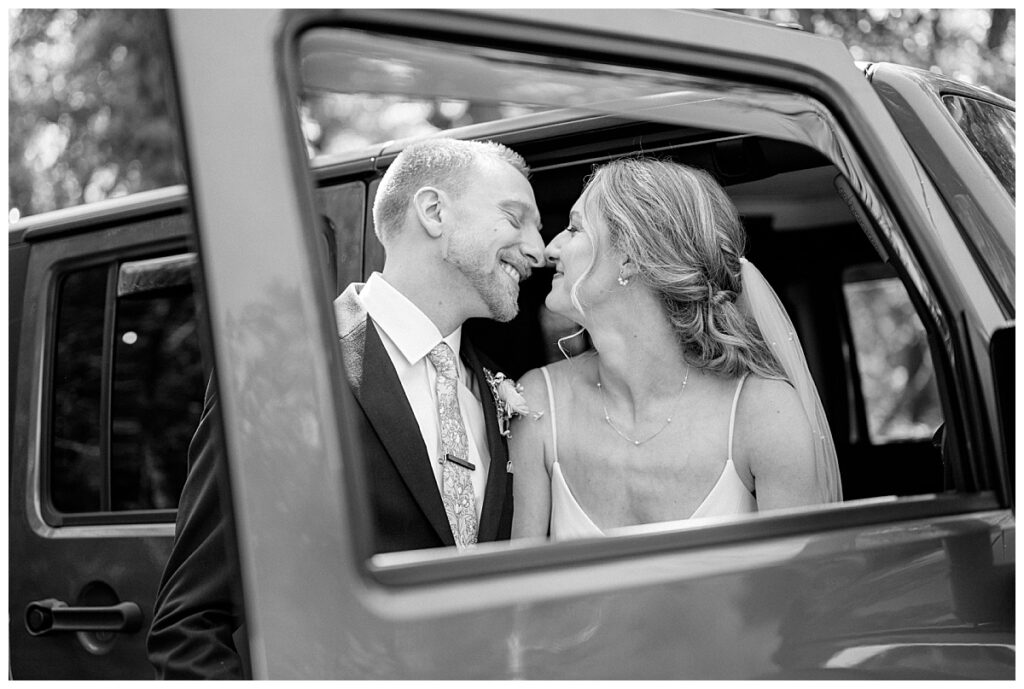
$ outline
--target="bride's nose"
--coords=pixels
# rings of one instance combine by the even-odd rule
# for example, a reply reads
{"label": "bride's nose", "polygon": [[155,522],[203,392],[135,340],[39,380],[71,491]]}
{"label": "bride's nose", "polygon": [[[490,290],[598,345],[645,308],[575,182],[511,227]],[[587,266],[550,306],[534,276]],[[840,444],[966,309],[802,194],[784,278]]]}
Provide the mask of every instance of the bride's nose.
{"label": "bride's nose", "polygon": [[548,266],[553,266],[560,256],[560,239],[563,233],[559,233],[556,237],[552,239],[544,249],[544,256]]}

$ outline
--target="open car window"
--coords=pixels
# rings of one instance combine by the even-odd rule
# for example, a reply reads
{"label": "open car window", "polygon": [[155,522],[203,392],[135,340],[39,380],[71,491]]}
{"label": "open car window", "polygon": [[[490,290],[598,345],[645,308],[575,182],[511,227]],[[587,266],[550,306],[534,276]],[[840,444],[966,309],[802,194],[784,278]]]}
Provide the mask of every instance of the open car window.
{"label": "open car window", "polygon": [[[305,33],[299,42],[300,112],[315,170],[342,170],[346,160],[377,154],[381,171],[405,143],[434,134],[502,141],[526,157],[548,242],[567,221],[569,209],[596,163],[639,154],[671,159],[708,170],[723,186],[739,210],[748,234],[748,253],[779,294],[797,328],[837,446],[846,503],[792,510],[798,515],[955,490],[955,445],[941,442],[947,410],[928,352],[948,329],[943,310],[848,130],[826,104],[809,94],[759,83],[456,44],[342,28],[319,28]],[[512,377],[565,356],[554,343],[572,329],[543,306],[552,273],[542,268],[521,290],[519,316],[509,324],[473,323],[466,327],[490,358],[504,363]],[[864,319],[904,319],[909,313],[922,324],[912,328],[914,353],[924,359],[927,409],[892,412],[910,417],[901,430],[886,432],[882,395],[919,402],[906,388],[917,383],[897,362],[908,345],[882,335],[875,338],[867,374],[862,329]],[[677,522],[618,529],[623,536],[678,530],[689,532],[731,521],[753,525],[760,516],[748,516],[703,523]],[[418,563],[425,554],[376,555],[374,569]],[[882,289],[848,277],[852,269],[886,276]],[[917,168],[925,203],[942,206],[922,171]],[[369,226],[364,239],[370,257],[375,239]]]}

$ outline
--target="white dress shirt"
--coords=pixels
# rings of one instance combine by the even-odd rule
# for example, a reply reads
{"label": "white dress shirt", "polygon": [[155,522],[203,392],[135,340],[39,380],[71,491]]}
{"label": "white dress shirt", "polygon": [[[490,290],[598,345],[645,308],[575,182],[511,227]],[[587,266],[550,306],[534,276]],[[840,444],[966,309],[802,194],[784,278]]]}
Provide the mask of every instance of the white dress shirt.
{"label": "white dress shirt", "polygon": [[414,304],[386,281],[380,273],[374,272],[357,295],[375,324],[400,380],[418,424],[440,493],[442,478],[440,424],[436,398],[436,371],[426,355],[442,340],[451,347],[455,355],[459,381],[457,388],[461,413],[467,433],[469,460],[476,468],[471,474],[478,520],[481,513],[490,460],[486,437],[486,426],[477,383],[469,374],[460,358],[462,326],[444,338],[431,320]]}

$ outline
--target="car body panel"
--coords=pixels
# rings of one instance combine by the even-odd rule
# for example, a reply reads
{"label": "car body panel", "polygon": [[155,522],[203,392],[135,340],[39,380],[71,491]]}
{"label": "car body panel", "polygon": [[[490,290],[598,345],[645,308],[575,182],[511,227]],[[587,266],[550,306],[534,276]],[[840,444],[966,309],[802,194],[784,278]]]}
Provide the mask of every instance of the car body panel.
{"label": "car body panel", "polygon": [[[970,600],[975,581],[956,580],[955,605],[971,607],[953,609],[949,595],[956,551],[978,545],[999,550],[1007,515],[1000,511],[970,517],[831,531],[827,533],[683,550],[577,566],[559,589],[543,574],[496,575],[485,587],[441,587],[388,596],[389,606],[377,613],[406,621],[379,644],[394,644],[387,654],[398,676],[440,677],[662,679],[685,677],[725,679],[787,677],[829,669],[859,670],[844,650],[859,645],[872,646],[927,636],[929,661],[922,670],[955,677],[961,670],[955,653],[943,646],[944,639],[975,629],[962,618],[989,623],[994,634],[978,645],[1011,643],[1012,615],[1002,605],[1013,567],[975,571],[978,577],[991,577],[990,600]],[[440,611],[458,610],[455,599],[494,600],[499,589],[503,606],[474,615],[468,610],[450,622],[455,628],[472,630],[472,637],[489,637],[492,648],[473,653],[473,663],[456,663],[439,650],[440,658],[425,654],[404,665],[402,647],[419,648],[429,645]],[[493,631],[504,627],[506,647]],[[876,676],[869,665],[860,676]],[[359,669],[373,677],[372,667]],[[1012,673],[1007,665],[1000,676]]]}
{"label": "car body panel", "polygon": [[[319,656],[329,653],[329,640],[309,618],[345,619],[345,593],[338,588],[356,579],[357,561],[345,529],[338,529],[348,509],[342,489],[342,435],[334,429],[347,410],[336,406],[340,383],[322,372],[335,369],[333,312],[320,283],[307,228],[314,226],[304,146],[276,88],[275,49],[281,20],[279,13],[253,10],[236,13],[171,12],[171,29],[178,79],[191,87],[182,96],[183,124],[189,155],[195,214],[199,228],[226,228],[221,232],[200,230],[199,245],[211,325],[227,455],[238,460],[229,465],[238,533],[245,601],[262,601],[246,610],[253,678],[266,677],[298,648],[277,643],[280,632],[292,638],[309,633],[318,640],[306,652]],[[280,559],[279,545],[300,545],[300,550]],[[252,74],[253,78],[222,80],[227,73]],[[230,43],[220,40],[227,28],[234,38]],[[203,60],[180,59],[188,54]],[[224,109],[224,98],[234,105]]]}
{"label": "car body panel", "polygon": [[9,545],[18,566],[10,568],[9,581],[11,676],[53,679],[128,679],[154,676],[145,654],[145,632],[109,636],[88,632],[30,636],[25,625],[26,608],[33,602],[56,598],[70,606],[110,604],[99,589],[107,586],[119,600],[138,604],[146,625],[151,618],[157,583],[170,551],[174,513],[168,512],[142,519],[143,523],[110,523],[111,514],[94,516],[94,523],[62,524],[62,520],[88,522],[90,517],[64,517],[52,509],[41,473],[48,446],[44,395],[51,375],[52,343],[49,317],[56,305],[55,265],[82,265],[150,253],[163,247],[184,246],[189,232],[180,215],[180,188],[91,209],[87,214],[62,213],[24,222],[14,242],[30,248],[25,260],[25,291],[13,312],[20,313],[26,326],[21,329],[18,350],[22,355],[13,387],[15,396],[11,411],[11,457],[25,460],[10,462]]}

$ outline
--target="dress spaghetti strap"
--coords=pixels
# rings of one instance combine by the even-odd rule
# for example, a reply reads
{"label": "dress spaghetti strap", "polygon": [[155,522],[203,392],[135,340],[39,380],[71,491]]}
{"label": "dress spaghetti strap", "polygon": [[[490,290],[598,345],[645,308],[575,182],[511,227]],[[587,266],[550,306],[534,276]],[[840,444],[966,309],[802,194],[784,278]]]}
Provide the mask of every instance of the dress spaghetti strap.
{"label": "dress spaghetti strap", "polygon": [[552,433],[552,449],[553,463],[557,463],[558,459],[557,450],[557,427],[552,385],[548,371],[546,366],[540,368],[546,383],[548,397],[549,415]]}
{"label": "dress spaghetti strap", "polygon": [[728,459],[731,463],[733,459],[732,447],[733,449],[733,439],[736,413],[738,405],[738,402],[743,385],[750,373],[745,373],[740,379],[737,385],[732,404],[729,425],[728,452]]}

